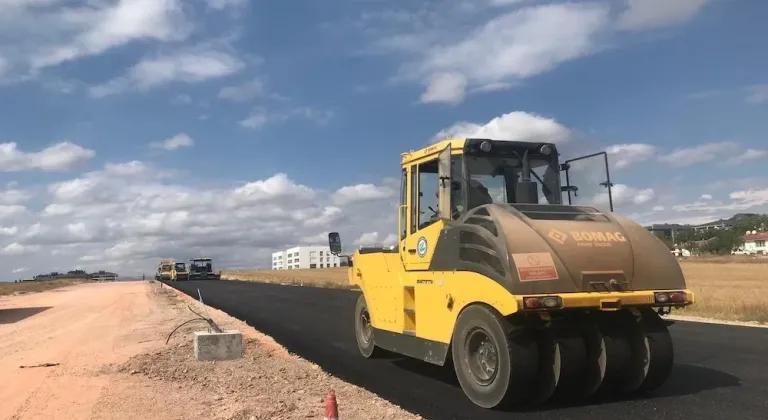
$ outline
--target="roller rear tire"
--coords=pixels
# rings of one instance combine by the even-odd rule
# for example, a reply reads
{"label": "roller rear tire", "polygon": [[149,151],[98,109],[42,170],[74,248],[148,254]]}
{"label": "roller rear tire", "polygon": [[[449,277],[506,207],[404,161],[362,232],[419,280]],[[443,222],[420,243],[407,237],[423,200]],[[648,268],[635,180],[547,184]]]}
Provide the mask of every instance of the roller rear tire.
{"label": "roller rear tire", "polygon": [[484,305],[478,304],[464,309],[457,320],[451,344],[454,369],[461,387],[467,397],[475,404],[484,408],[501,408],[521,404],[537,392],[536,380],[539,363],[539,357],[537,340],[534,334],[526,328],[513,325],[492,309]]}
{"label": "roller rear tire", "polygon": [[649,356],[645,367],[646,371],[645,379],[638,390],[641,393],[646,393],[656,389],[662,385],[667,379],[671,373],[674,363],[674,350],[671,335],[663,319],[655,312],[651,309],[645,309],[641,311],[642,317],[640,324],[644,334]]}

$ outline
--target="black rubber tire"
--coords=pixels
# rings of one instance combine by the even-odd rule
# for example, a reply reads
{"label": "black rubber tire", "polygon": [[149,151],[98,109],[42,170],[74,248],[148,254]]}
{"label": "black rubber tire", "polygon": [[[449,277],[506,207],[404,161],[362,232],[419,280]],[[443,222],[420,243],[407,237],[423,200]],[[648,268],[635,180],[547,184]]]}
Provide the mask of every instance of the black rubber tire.
{"label": "black rubber tire", "polygon": [[[533,394],[532,385],[536,379],[539,362],[538,347],[536,338],[531,331],[523,327],[514,326],[491,308],[481,304],[475,304],[464,309],[457,319],[452,339],[452,358],[456,375],[461,387],[468,399],[478,406],[485,408],[505,408],[525,402]],[[497,369],[489,383],[485,385],[478,383],[471,371],[465,343],[473,331],[482,331],[496,350]]]}
{"label": "black rubber tire", "polygon": [[651,308],[641,310],[642,318],[640,325],[648,342],[650,358],[645,379],[638,390],[641,393],[646,393],[656,389],[662,385],[667,379],[671,373],[674,363],[674,347],[671,335],[663,319]]}
{"label": "black rubber tire", "polygon": [[553,400],[561,402],[575,402],[589,398],[598,390],[604,377],[605,369],[605,349],[603,343],[603,338],[597,325],[591,316],[582,316],[577,321],[579,325],[575,328],[565,328],[558,331],[557,338],[560,347],[561,363],[561,375]]}
{"label": "black rubber tire", "polygon": [[372,330],[369,337],[366,337],[363,331],[362,315],[366,313],[370,323],[370,316],[364,295],[360,293],[356,304],[354,316],[355,316],[355,335],[359,350],[362,355],[367,358],[378,358],[383,356],[387,353],[382,349],[375,345],[375,334]]}
{"label": "black rubber tire", "polygon": [[600,314],[598,318],[601,332],[606,346],[606,370],[604,379],[598,392],[600,394],[621,397],[631,394],[639,388],[644,379],[644,370],[645,348],[643,332],[635,316],[624,309],[616,312]]}
{"label": "black rubber tire", "polygon": [[557,389],[562,370],[562,355],[560,349],[559,343],[554,332],[550,330],[544,330],[536,333],[538,345],[538,369],[535,380],[535,385],[531,388],[532,392],[526,401],[526,405],[533,406],[546,402],[551,398]]}

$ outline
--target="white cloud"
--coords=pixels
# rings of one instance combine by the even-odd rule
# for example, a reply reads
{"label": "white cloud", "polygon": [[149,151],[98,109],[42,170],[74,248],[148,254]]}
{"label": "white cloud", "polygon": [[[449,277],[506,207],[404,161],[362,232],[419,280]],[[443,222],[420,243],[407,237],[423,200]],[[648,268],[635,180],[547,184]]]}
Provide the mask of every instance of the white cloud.
{"label": "white cloud", "polygon": [[163,141],[159,142],[154,142],[150,144],[150,147],[156,149],[163,149],[167,151],[173,151],[185,147],[191,147],[194,145],[194,141],[188,134],[184,133],[180,133]]}
{"label": "white cloud", "polygon": [[403,45],[393,47],[406,51],[415,51],[419,55],[401,68],[400,79],[419,80],[427,85],[421,100],[425,102],[459,102],[463,98],[466,87],[501,86],[548,71],[563,63],[596,52],[599,35],[609,24],[609,8],[600,3],[564,3],[532,6],[515,10],[494,18],[474,30],[462,39],[452,42],[441,42],[439,36],[434,40],[419,41],[415,34],[410,39],[401,37]]}
{"label": "white cloud", "polygon": [[373,246],[378,245],[389,246],[394,245],[398,242],[398,238],[395,233],[391,233],[382,239],[381,238],[382,235],[378,232],[368,232],[363,234],[353,242],[354,245],[359,246]]}
{"label": "white cloud", "polygon": [[7,245],[0,249],[0,255],[13,256],[19,256],[35,252],[40,249],[38,246],[26,246],[15,242]]}
{"label": "white cloud", "polygon": [[556,143],[565,143],[571,138],[572,132],[554,119],[521,111],[513,111],[494,118],[484,124],[462,121],[440,131],[433,136],[431,142],[439,141],[449,136],[454,137],[464,137],[487,138],[498,140],[521,141],[544,141]]}
{"label": "white cloud", "polygon": [[653,157],[656,153],[656,147],[648,144],[634,143],[632,144],[620,144],[609,146],[606,150],[609,156],[609,161],[613,162],[615,169],[622,169],[637,163],[646,161]]}
{"label": "white cloud", "polygon": [[188,95],[184,94],[180,94],[176,96],[171,100],[171,104],[178,105],[186,105],[191,103],[192,102],[192,98]]}
{"label": "white cloud", "polygon": [[310,107],[299,107],[284,111],[269,112],[265,107],[261,106],[254,108],[248,116],[238,123],[243,127],[253,129],[258,129],[270,123],[281,123],[293,118],[302,118],[314,122],[319,125],[327,124],[334,116],[334,112],[330,110],[323,110]]}
{"label": "white cloud", "polygon": [[211,9],[218,10],[223,10],[227,8],[239,8],[244,6],[248,4],[248,0],[206,0],[206,2]]}
{"label": "white cloud", "polygon": [[505,6],[516,5],[529,0],[486,0],[489,5],[494,6]]}
{"label": "white cloud", "polygon": [[701,200],[712,200],[713,198],[714,197],[710,194],[702,194],[700,197]]}
{"label": "white cloud", "polygon": [[726,160],[726,164],[731,165],[739,165],[745,163],[749,161],[761,159],[768,157],[768,150],[760,150],[751,148],[747,148],[742,154],[734,156]]}
{"label": "white cloud", "polygon": [[332,199],[335,204],[342,206],[362,202],[385,199],[391,198],[397,196],[397,191],[387,186],[378,186],[371,184],[356,184],[358,185],[346,186],[341,188],[332,195]]}
{"label": "white cloud", "polygon": [[[615,184],[611,189],[611,197],[615,210],[623,214],[626,210],[621,207],[631,206],[638,206],[647,204],[651,202],[655,199],[655,191],[651,188],[642,188],[642,189],[630,187],[624,184]],[[591,204],[604,209],[608,209],[609,198],[607,188],[605,190],[594,195],[591,200]]]}
{"label": "white cloud", "polygon": [[25,152],[18,149],[18,145],[14,142],[4,143],[0,144],[0,171],[7,172],[26,171],[30,170],[59,171],[68,170],[74,168],[95,156],[94,151],[66,141],[55,144],[44,149],[38,152]]}
{"label": "white cloud", "polygon": [[221,89],[218,94],[218,98],[225,99],[237,102],[245,102],[265,94],[264,84],[260,79],[256,79],[249,82],[236,86],[228,86]]}
{"label": "white cloud", "polygon": [[184,259],[197,254],[213,255],[216,267],[262,267],[268,265],[270,252],[297,244],[325,242],[329,231],[338,230],[349,244],[367,232],[376,232],[376,242],[388,242],[396,232],[396,195],[392,189],[393,180],[383,180],[381,184],[343,187],[335,191],[326,191],[299,184],[283,173],[233,186],[202,186],[187,181],[188,177],[158,178],[156,169],[144,161],[109,163],[102,169],[50,184],[47,193],[37,197],[41,210],[32,212],[21,205],[0,205],[0,254],[16,256],[15,267],[30,267],[39,272],[64,271],[76,268],[113,270],[123,275],[140,275],[141,271],[151,273],[158,258],[165,257]]}
{"label": "white cloud", "polygon": [[690,20],[711,0],[627,0],[627,8],[618,18],[617,26],[622,29],[629,30],[643,30],[680,23]]}
{"label": "white cloud", "polygon": [[177,82],[188,83],[196,83],[212,79],[220,78],[234,74],[245,68],[246,63],[235,55],[222,41],[205,43],[172,52],[145,57],[128,70],[125,75],[111,80],[103,84],[91,87],[89,91],[92,96],[99,98],[132,90],[146,91],[153,88]]}
{"label": "white cloud", "polygon": [[3,4],[4,16],[0,17],[0,52],[5,51],[7,60],[13,61],[14,67],[27,69],[35,73],[40,70],[74,60],[102,54],[115,48],[142,41],[168,42],[184,40],[193,29],[178,0],[124,0],[108,2],[91,0],[87,5],[74,5],[70,2],[61,0],[7,1]]}
{"label": "white cloud", "polygon": [[747,88],[748,94],[746,101],[750,103],[756,104],[760,104],[768,102],[768,84],[763,84],[761,85],[757,85],[751,86]]}
{"label": "white cloud", "polygon": [[261,128],[269,122],[269,118],[264,108],[256,108],[244,119],[239,122],[240,125],[247,128],[256,129]]}
{"label": "white cloud", "polygon": [[437,102],[444,102],[452,104],[457,104],[464,100],[467,86],[467,79],[462,73],[452,72],[435,74],[429,76],[428,86],[421,96],[420,100],[424,103]]}
{"label": "white cloud", "polygon": [[4,190],[0,190],[0,205],[16,205],[21,204],[27,201],[32,198],[33,194],[28,191],[13,188],[9,186],[9,188]]}
{"label": "white cloud", "polygon": [[720,158],[724,158],[732,155],[734,149],[738,148],[738,144],[728,141],[718,142],[706,143],[688,148],[676,148],[670,153],[659,157],[660,160],[669,164],[675,167],[682,167],[711,161]]}

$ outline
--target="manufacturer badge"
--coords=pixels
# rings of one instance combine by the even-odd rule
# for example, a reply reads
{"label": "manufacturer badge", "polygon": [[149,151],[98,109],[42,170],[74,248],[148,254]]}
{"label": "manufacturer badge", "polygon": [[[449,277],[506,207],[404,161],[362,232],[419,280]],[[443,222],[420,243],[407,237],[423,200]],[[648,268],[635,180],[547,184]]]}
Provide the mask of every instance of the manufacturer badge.
{"label": "manufacturer badge", "polygon": [[419,256],[419,257],[424,258],[427,253],[428,247],[427,241],[425,237],[421,236],[418,240],[417,245],[417,252]]}

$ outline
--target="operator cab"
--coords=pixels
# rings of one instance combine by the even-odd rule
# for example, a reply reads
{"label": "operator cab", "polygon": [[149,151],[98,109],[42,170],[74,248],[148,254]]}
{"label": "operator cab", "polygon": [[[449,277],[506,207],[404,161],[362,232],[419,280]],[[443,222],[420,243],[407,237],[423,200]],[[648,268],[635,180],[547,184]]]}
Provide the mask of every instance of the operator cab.
{"label": "operator cab", "polygon": [[[416,241],[439,220],[449,223],[463,218],[472,209],[489,204],[509,205],[533,218],[576,220],[594,218],[600,212],[595,203],[599,201],[607,203],[605,210],[613,211],[611,184],[606,152],[600,152],[560,162],[560,154],[555,143],[513,141],[470,138],[445,139],[420,150],[402,153],[401,170],[401,192],[398,219],[399,242],[408,241],[406,248],[409,256],[416,253]],[[337,232],[333,232],[328,241],[333,254],[340,255],[340,239]],[[394,247],[370,247],[358,250],[360,253],[379,252],[400,252]]]}
{"label": "operator cab", "polygon": [[186,266],[184,262],[179,262],[175,263],[175,270],[178,272],[182,272],[186,271]]}
{"label": "operator cab", "polygon": [[[467,139],[462,141],[450,140],[442,142],[421,151],[404,154],[401,190],[401,221],[408,219],[406,205],[412,207],[410,217],[412,230],[421,230],[440,218],[447,220],[457,220],[474,208],[488,204],[505,204],[531,211],[539,205],[590,205],[607,193],[608,210],[613,211],[610,177],[608,171],[606,152],[602,152],[570,160],[560,163],[560,155],[554,143],[505,141],[482,139]],[[440,206],[450,205],[450,212],[440,215]],[[594,157],[605,161],[605,173],[601,174],[603,162],[594,162]],[[406,200],[408,183],[410,183],[411,200]],[[421,154],[431,155],[431,159],[423,160]],[[585,193],[578,192],[580,186],[587,188]],[[587,179],[579,179],[583,172],[587,173]],[[578,170],[573,174],[574,163]],[[574,183],[578,179],[579,186]]]}

